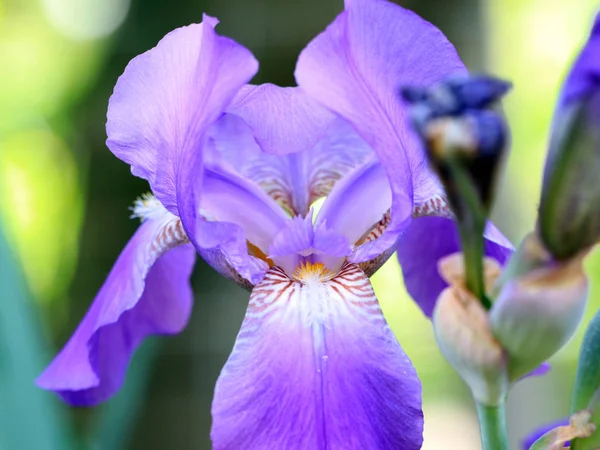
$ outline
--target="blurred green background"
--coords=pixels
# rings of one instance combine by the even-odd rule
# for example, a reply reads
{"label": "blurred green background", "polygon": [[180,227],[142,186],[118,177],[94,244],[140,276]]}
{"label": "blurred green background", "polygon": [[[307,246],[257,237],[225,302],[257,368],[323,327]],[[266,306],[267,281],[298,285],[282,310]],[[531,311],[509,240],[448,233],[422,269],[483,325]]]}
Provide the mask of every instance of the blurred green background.
{"label": "blurred green background", "polygon": [[[123,390],[103,406],[89,410],[68,408],[53,395],[33,387],[34,379],[74,330],[137,223],[128,219],[131,202],[148,188],[145,182],[130,175],[129,168],[105,148],[105,116],[108,99],[116,80],[130,59],[155,45],[164,34],[177,27],[201,20],[203,11],[220,18],[219,33],[230,36],[251,49],[262,64],[255,81],[291,85],[297,53],[342,9],[342,0],[0,0],[0,450],[115,449],[209,449],[211,391],[230,350],[244,314],[248,294],[217,275],[200,262],[193,276],[197,304],[187,330],[179,336],[148,341],[136,355]],[[515,88],[504,103],[514,142],[493,219],[514,243],[534,226],[546,140],[555,97],[566,67],[585,38],[598,5],[597,1],[529,0],[407,0],[400,3],[416,11],[443,29],[472,71],[489,71],[514,82]],[[413,361],[424,384],[425,449],[479,449],[478,428],[468,393],[438,352],[430,325],[405,293],[398,264],[393,259],[373,277],[375,288],[398,338]],[[512,392],[508,409],[512,448],[534,426],[567,413],[581,333],[552,360],[554,370],[546,377],[522,381]],[[587,266],[594,283],[587,318],[600,306],[600,254],[592,254]]]}

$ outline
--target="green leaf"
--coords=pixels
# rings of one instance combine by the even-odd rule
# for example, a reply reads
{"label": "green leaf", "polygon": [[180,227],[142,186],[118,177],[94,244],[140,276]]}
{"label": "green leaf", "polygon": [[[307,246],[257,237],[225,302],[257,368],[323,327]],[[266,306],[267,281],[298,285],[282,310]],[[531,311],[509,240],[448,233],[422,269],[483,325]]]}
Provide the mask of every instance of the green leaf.
{"label": "green leaf", "polygon": [[[598,311],[590,322],[586,331],[581,347],[577,372],[571,403],[571,414],[588,408],[592,412],[591,422],[597,425],[600,424],[600,396],[594,394],[600,389],[600,311]],[[571,450],[592,450],[600,447],[600,432],[596,431],[590,438],[582,438],[574,440],[571,445]]]}
{"label": "green leaf", "polygon": [[33,304],[29,300],[24,280],[0,227],[0,449],[66,450],[75,448],[68,415],[66,409],[54,395],[36,387],[34,383],[35,379],[41,372],[45,362],[41,329]]}
{"label": "green leaf", "polygon": [[127,375],[127,379],[123,387],[114,398],[101,407],[94,430],[90,436],[90,449],[102,450],[106,449],[117,450],[130,448],[130,443],[135,427],[131,425],[136,423],[141,410],[150,380],[151,370],[162,347],[162,341],[153,339],[144,343],[136,352]]}

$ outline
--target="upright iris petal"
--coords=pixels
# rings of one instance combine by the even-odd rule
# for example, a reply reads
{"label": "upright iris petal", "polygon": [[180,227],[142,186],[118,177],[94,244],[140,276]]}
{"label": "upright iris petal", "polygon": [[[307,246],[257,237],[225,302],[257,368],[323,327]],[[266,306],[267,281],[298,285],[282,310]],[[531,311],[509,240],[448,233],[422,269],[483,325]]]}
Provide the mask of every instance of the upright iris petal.
{"label": "upright iris petal", "polygon": [[[440,183],[428,166],[425,154],[416,136],[411,130],[409,112],[399,95],[401,86],[429,86],[452,74],[464,73],[465,69],[454,48],[439,30],[411,12],[385,0],[346,0],[346,10],[301,53],[296,70],[296,79],[301,87],[318,101],[348,121],[374,150],[385,169],[391,187],[393,200],[389,223],[379,238],[367,242],[356,250],[352,261],[364,261],[395,245],[400,237],[397,248],[408,291],[429,317],[435,300],[445,285],[437,273],[437,259],[459,249],[455,225]],[[513,247],[495,228],[489,226],[486,235],[488,252],[503,263]]]}

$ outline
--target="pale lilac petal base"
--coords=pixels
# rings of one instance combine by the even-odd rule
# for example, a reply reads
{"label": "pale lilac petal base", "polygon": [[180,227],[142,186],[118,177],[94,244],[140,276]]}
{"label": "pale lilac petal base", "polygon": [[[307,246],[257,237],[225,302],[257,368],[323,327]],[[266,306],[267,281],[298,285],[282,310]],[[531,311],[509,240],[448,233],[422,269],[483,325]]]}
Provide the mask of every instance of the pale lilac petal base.
{"label": "pale lilac petal base", "polygon": [[[451,254],[460,251],[461,245],[456,222],[447,218],[428,216],[414,219],[398,243],[397,250],[398,259],[402,269],[405,285],[408,292],[422,310],[426,316],[431,317],[439,294],[447,287],[447,283],[441,278],[438,272],[438,262],[440,258]],[[512,253],[513,249],[509,242],[493,227],[488,227],[485,234],[485,255],[496,259],[500,264],[504,264]]]}
{"label": "pale lilac petal base", "polygon": [[213,426],[211,434],[214,450],[259,449],[314,450],[338,449],[353,450],[420,449],[422,442],[421,386],[412,364],[399,345],[384,319],[367,277],[355,265],[347,265],[335,279],[324,282],[308,281],[304,284],[290,280],[280,269],[272,268],[263,281],[254,288],[243,324],[232,352],[217,382],[213,404]]}
{"label": "pale lilac petal base", "polygon": [[[306,215],[313,201],[329,193],[332,185],[355,167],[361,164],[373,152],[348,124],[340,119],[332,120],[324,130],[322,125],[308,123],[300,117],[293,116],[291,111],[287,111],[283,117],[275,111],[261,109],[252,103],[245,106],[254,106],[246,111],[245,120],[255,120],[280,121],[276,126],[278,133],[290,139],[295,136],[298,141],[296,145],[313,146],[290,154],[292,147],[288,143],[280,142],[276,150],[285,154],[279,155],[268,153],[270,147],[274,147],[276,143],[268,144],[260,140],[262,147],[255,141],[261,136],[255,136],[252,129],[242,118],[232,114],[225,114],[210,130],[213,155],[222,164],[228,164],[241,175],[253,181],[275,198],[292,215]],[[293,97],[299,103],[311,99],[305,95]],[[279,142],[280,138],[273,137],[270,141]],[[307,139],[311,140],[300,145],[300,142]],[[272,112],[276,117],[267,117]]]}
{"label": "pale lilac petal base", "polygon": [[250,126],[259,145],[266,153],[282,155],[312,149],[324,134],[329,125],[335,120],[335,115],[322,106],[300,89],[296,87],[281,87],[267,83],[258,86],[250,85],[245,86],[234,99],[227,111],[240,117]]}
{"label": "pale lilac petal base", "polygon": [[155,261],[156,254],[151,245],[163,225],[160,220],[149,220],[140,227],[121,254],[83,321],[63,349],[35,383],[42,388],[55,391],[70,404],[81,406],[90,406],[106,400],[120,388],[130,359],[134,351],[145,337],[154,334],[172,334],[180,332],[186,324],[191,311],[193,296],[188,280],[195,260],[194,248],[188,244],[172,249]]}

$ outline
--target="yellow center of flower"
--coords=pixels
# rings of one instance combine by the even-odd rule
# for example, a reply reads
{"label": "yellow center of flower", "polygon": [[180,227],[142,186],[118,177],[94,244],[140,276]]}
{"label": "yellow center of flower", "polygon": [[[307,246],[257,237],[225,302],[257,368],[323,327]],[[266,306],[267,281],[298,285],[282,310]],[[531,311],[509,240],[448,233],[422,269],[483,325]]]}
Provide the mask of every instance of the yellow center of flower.
{"label": "yellow center of flower", "polygon": [[296,268],[293,274],[293,278],[298,281],[311,282],[320,282],[328,280],[332,278],[335,274],[325,267],[325,266],[322,262],[317,263],[303,262]]}

